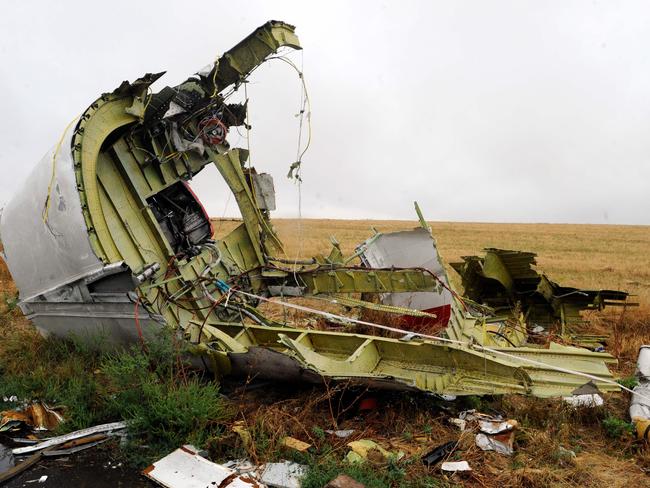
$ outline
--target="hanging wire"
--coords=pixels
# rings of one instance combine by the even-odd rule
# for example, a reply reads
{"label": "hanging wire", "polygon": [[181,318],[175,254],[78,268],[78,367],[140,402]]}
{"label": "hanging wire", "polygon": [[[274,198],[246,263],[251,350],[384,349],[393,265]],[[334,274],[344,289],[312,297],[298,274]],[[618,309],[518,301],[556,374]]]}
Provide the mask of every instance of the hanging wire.
{"label": "hanging wire", "polygon": [[52,171],[49,183],[48,185],[46,198],[43,209],[42,216],[43,223],[47,224],[49,215],[49,210],[51,205],[52,195],[52,190],[53,186],[56,176],[56,167],[57,159],[61,146],[66,135],[68,131],[74,122],[78,120],[79,116],[75,116],[68,124],[64,130],[55,148],[52,159]]}

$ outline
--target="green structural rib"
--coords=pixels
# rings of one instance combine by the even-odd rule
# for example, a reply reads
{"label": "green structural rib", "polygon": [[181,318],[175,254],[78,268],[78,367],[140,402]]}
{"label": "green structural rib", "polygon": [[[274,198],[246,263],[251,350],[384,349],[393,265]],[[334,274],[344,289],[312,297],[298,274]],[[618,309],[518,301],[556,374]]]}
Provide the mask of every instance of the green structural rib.
{"label": "green structural rib", "polygon": [[[416,334],[382,333],[387,336],[302,328],[298,322],[280,323],[268,317],[258,301],[274,296],[342,296],[339,305],[396,315],[435,318],[433,313],[379,305],[372,297],[388,293],[439,292],[446,286],[439,276],[419,267],[372,267],[359,264],[354,256],[345,258],[336,244],[328,258],[319,257],[298,261],[287,258],[270,219],[272,188],[268,175],[259,174],[247,163],[248,151],[228,146],[228,129],[245,125],[247,105],[227,102],[229,97],[259,65],[282,49],[300,49],[293,26],[273,21],[263,25],[222,56],[209,71],[150,95],[149,87],[160,75],[150,74],[100,97],[83,113],[75,129],[71,147],[74,160],[76,179],[89,239],[96,256],[106,265],[124,264],[135,281],[130,296],[141,311],[142,321],[154,327],[153,317],[161,317],[166,325],[181,332],[196,354],[208,359],[211,368],[220,374],[253,374],[280,379],[351,381],[384,388],[409,389],[456,395],[518,393],[541,396],[566,395],[592,377],[603,391],[614,390],[606,364],[614,360],[610,355],[552,343],[545,346],[528,344],[527,319],[516,303],[508,303],[496,311],[454,294],[449,323],[436,331],[441,340]],[[242,223],[226,236],[217,240],[209,233],[210,223],[185,182],[212,163],[230,188],[242,214]],[[536,278],[525,267],[508,263],[505,254],[494,251],[481,262],[470,258],[460,271],[475,302],[484,296],[475,289],[497,282],[507,293],[516,292],[521,281]],[[543,279],[535,285],[543,296]]]}

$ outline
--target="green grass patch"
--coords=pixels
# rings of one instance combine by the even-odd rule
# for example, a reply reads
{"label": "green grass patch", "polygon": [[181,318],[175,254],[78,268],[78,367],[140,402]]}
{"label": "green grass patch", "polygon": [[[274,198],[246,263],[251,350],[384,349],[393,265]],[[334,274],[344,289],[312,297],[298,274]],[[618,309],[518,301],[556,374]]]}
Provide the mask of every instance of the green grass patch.
{"label": "green grass patch", "polygon": [[16,403],[2,402],[3,397],[17,396],[21,400],[40,400],[52,406],[63,406],[66,421],[59,426],[56,433],[63,433],[117,420],[129,421],[129,442],[124,452],[129,461],[136,465],[145,465],[187,442],[202,448],[209,437],[220,434],[222,424],[232,416],[227,400],[219,394],[218,386],[214,381],[203,380],[197,372],[190,369],[183,359],[185,351],[177,347],[170,333],[162,334],[155,341],[149,342],[146,352],[138,347],[111,353],[101,352],[76,340],[42,339],[26,332],[16,337],[9,337],[0,352],[0,410],[14,408]]}
{"label": "green grass patch", "polygon": [[406,488],[445,488],[455,486],[443,479],[426,476],[418,476],[410,478],[407,475],[407,469],[410,462],[416,462],[420,460],[405,460],[381,466],[375,466],[369,463],[348,463],[329,457],[324,460],[319,460],[315,456],[301,460],[310,467],[307,476],[302,480],[301,488],[321,488],[340,474],[345,474],[369,488],[401,487]]}

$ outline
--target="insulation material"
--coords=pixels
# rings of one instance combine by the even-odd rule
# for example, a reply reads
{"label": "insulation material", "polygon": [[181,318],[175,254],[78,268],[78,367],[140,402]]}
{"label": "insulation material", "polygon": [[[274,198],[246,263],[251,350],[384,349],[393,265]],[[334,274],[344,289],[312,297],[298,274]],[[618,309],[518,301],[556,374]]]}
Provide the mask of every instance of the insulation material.
{"label": "insulation material", "polygon": [[650,428],[650,397],[650,345],[645,345],[640,347],[637,363],[636,376],[638,380],[638,385],[634,387],[629,410],[629,414],[637,429],[637,433],[638,437],[648,439]]}

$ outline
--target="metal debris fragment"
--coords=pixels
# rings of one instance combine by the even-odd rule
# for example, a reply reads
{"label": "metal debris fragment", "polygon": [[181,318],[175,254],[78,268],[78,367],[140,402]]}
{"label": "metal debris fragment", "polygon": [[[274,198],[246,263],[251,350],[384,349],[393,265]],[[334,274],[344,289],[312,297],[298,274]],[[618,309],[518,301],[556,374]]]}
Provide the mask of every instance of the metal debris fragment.
{"label": "metal debris fragment", "polygon": [[289,461],[283,461],[285,462],[267,463],[262,466],[259,480],[271,488],[300,488],[302,478],[307,475],[308,468],[304,465]]}
{"label": "metal debris fragment", "polygon": [[103,424],[65,434],[60,436],[49,438],[49,439],[36,444],[13,449],[12,451],[14,455],[24,454],[63,444],[67,442],[101,433],[118,431],[127,427],[127,422],[112,422],[114,423]]}
{"label": "metal debris fragment", "polygon": [[57,427],[64,419],[62,415],[55,409],[42,402],[33,402],[25,407],[16,410],[0,412],[0,431],[12,429],[21,424],[26,425],[37,431],[47,430],[51,430]]}

